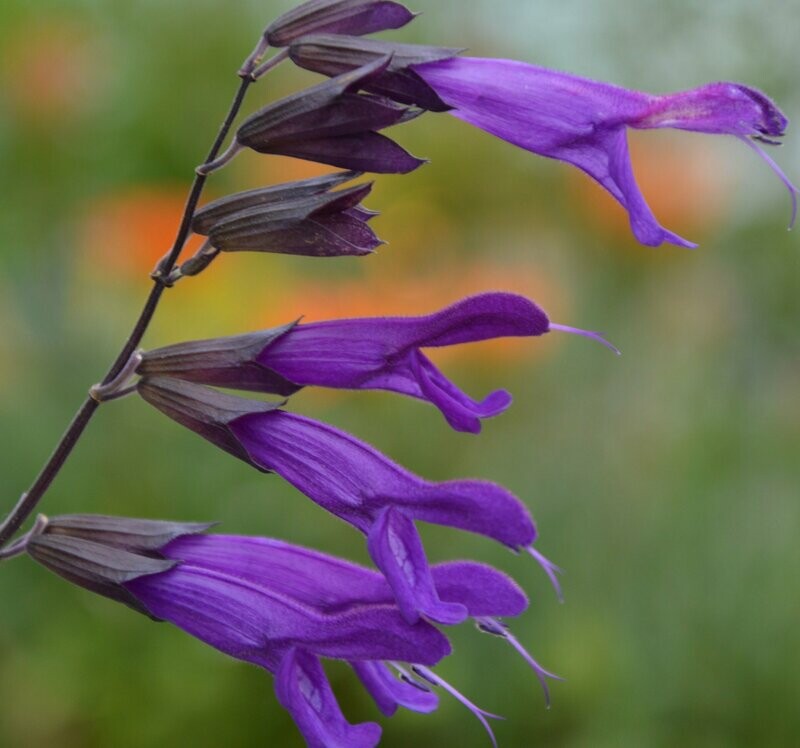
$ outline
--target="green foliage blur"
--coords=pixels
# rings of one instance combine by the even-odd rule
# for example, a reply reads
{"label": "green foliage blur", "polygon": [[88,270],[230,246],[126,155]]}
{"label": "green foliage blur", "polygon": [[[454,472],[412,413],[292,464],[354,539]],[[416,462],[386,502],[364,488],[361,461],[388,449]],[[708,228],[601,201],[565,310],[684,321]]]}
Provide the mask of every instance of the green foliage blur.
{"label": "green foliage blur", "polygon": [[[431,164],[411,176],[379,178],[369,205],[384,212],[374,225],[390,245],[366,260],[317,261],[276,256],[225,257],[207,274],[168,293],[147,345],[244,331],[307,316],[428,312],[468,293],[498,288],[528,292],[561,323],[601,330],[625,352],[620,360],[592,342],[566,336],[477,346],[441,360],[448,373],[475,396],[502,385],[515,393],[515,406],[476,437],[452,433],[434,409],[387,394],[303,392],[291,407],[351,431],[432,480],[474,476],[500,481],[526,500],[540,524],[541,549],[565,568],[566,605],[560,606],[534,563],[480,539],[436,527],[422,529],[434,560],[472,557],[509,571],[531,593],[531,609],[513,628],[542,663],[565,677],[546,712],[537,682],[509,647],[466,626],[453,632],[456,652],[439,671],[480,705],[507,718],[494,726],[502,746],[559,748],[795,746],[800,734],[800,489],[800,247],[786,227],[790,211],[785,189],[755,155],[736,141],[685,133],[633,133],[636,171],[656,213],[669,228],[702,244],[698,251],[636,246],[621,210],[577,171],[517,151],[447,116],[428,116],[392,134]],[[30,483],[91,383],[101,376],[140,310],[152,265],[172,240],[192,171],[205,153],[237,84],[235,72],[265,24],[290,4],[287,0],[4,0],[0,5],[0,507],[9,509]],[[301,738],[273,696],[270,676],[60,580],[22,557],[0,567],[0,747],[139,748],[154,746],[301,746]],[[763,88],[800,122],[796,35],[800,13],[798,0],[674,0],[569,0],[557,4],[511,0],[417,0],[424,15],[395,38],[470,47],[472,54],[516,58],[659,93],[730,78]],[[186,520],[220,520],[226,532],[272,535],[366,562],[363,539],[286,485],[235,462],[133,398],[104,406],[41,507],[46,513],[94,512]],[[445,697],[436,715],[401,714],[384,722],[384,746],[487,746],[486,734],[467,712]],[[310,166],[245,154],[211,181],[209,196],[315,173]],[[333,664],[328,671],[349,719],[378,719],[378,712],[347,669]],[[252,109],[313,79],[286,66],[255,88],[246,106]],[[776,159],[800,181],[800,139],[793,131]]]}

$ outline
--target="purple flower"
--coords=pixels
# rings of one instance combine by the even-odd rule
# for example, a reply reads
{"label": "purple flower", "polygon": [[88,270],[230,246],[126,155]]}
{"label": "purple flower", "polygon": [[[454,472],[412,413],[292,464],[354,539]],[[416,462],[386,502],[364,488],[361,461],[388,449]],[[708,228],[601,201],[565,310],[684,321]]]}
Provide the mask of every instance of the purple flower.
{"label": "purple flower", "polygon": [[600,183],[629,213],[632,230],[642,245],[657,246],[667,241],[685,247],[696,246],[659,225],[635,182],[625,129],[673,128],[705,133],[734,135],[758,152],[777,173],[790,191],[793,206],[792,225],[797,214],[797,190],[776,164],[754,141],[777,145],[789,122],[777,106],[760,91],[737,83],[714,83],[687,91],[666,95],[652,95],[512,60],[456,58],[413,66],[413,69],[452,108],[453,115],[500,138],[539,155],[571,163]]}
{"label": "purple flower", "polygon": [[145,377],[138,385],[139,394],[159,410],[260,470],[277,473],[320,506],[365,533],[370,554],[388,582],[405,618],[412,624],[424,616],[447,625],[462,621],[468,615],[464,606],[440,599],[414,521],[420,521],[447,526],[490,537],[511,549],[527,551],[544,567],[557,589],[556,568],[532,548],[537,532],[528,510],[513,494],[497,484],[478,480],[459,480],[439,483],[427,481],[406,470],[370,446],[327,424],[276,409],[273,405],[227,396],[196,384],[160,377]]}
{"label": "purple flower", "polygon": [[349,319],[298,325],[232,338],[184,343],[145,353],[139,372],[144,375],[166,375],[210,385],[289,395],[306,386],[361,390],[375,389],[395,392],[429,402],[440,410],[454,430],[479,434],[482,419],[498,415],[508,408],[513,398],[504,390],[497,390],[481,401],[473,400],[448,379],[421,350],[509,336],[539,336],[556,329],[590,335],[604,342],[595,334],[551,324],[544,311],[524,297],[507,293],[488,293],[463,300],[443,310],[426,316]]}
{"label": "purple flower", "polygon": [[[490,732],[485,713],[429,669],[452,651],[445,635],[426,621],[407,623],[392,602],[392,593],[379,573],[315,551],[264,538],[199,534],[203,526],[90,516],[73,516],[40,521],[26,544],[29,555],[73,582],[129,604],[156,619],[168,621],[216,649],[274,673],[277,699],[292,715],[309,746],[370,748],[378,743],[382,730],[374,723],[351,725],[341,712],[320,661],[322,657],[348,661],[382,712],[390,717],[400,706],[423,714],[437,709],[438,698],[425,683],[442,687],[473,711]],[[490,567],[468,561],[435,565],[430,572],[443,599],[463,607],[483,631],[503,637],[523,655],[547,690],[546,678],[556,678],[537,664],[497,618],[518,616],[527,608],[527,597],[511,579]],[[103,589],[95,588],[96,579],[103,578]]]}

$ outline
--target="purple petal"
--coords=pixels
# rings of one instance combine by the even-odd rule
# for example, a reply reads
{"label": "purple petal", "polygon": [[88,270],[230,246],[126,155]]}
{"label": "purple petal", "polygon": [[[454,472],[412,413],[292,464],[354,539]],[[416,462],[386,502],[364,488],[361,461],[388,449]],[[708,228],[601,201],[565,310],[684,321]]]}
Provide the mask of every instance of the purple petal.
{"label": "purple petal", "polygon": [[393,716],[399,707],[403,707],[412,711],[423,713],[431,713],[437,709],[439,701],[437,695],[421,686],[416,686],[406,681],[398,680],[383,662],[353,662],[351,665],[364,686],[370,694],[380,710],[387,717]]}
{"label": "purple petal", "polygon": [[744,85],[730,82],[719,82],[672,94],[651,97],[647,108],[641,117],[630,122],[631,126],[644,129],[655,128],[672,128],[714,134],[727,134],[743,136],[758,136],[783,137],[789,122],[781,110],[762,92]]}
{"label": "purple petal", "polygon": [[397,509],[389,507],[380,512],[368,535],[368,550],[377,567],[381,570],[394,594],[401,612],[408,623],[415,624],[422,615],[433,621],[447,625],[452,625],[463,622],[468,615],[465,607],[457,603],[443,603],[437,593],[421,540],[411,519]]}
{"label": "purple petal", "polygon": [[528,608],[528,599],[520,587],[508,576],[487,565],[471,562],[451,562],[432,566],[431,571],[436,589],[441,599],[450,602],[457,602],[466,607],[470,617],[516,617]]}
{"label": "purple petal", "polygon": [[[190,536],[173,540],[162,552],[165,557],[205,568],[214,568],[232,577],[237,577],[264,587],[324,613],[335,614],[351,608],[356,598],[362,604],[393,604],[394,596],[382,573],[317,551],[276,540],[258,537],[215,535],[210,536]],[[506,575],[484,564],[465,561],[438,564],[431,567],[432,578],[439,596],[442,600],[464,606],[471,617],[516,617],[528,607],[527,598],[519,586]]]}
{"label": "purple petal", "polygon": [[376,604],[392,602],[393,597],[382,575],[376,571],[314,550],[267,538],[243,536],[215,535],[209,536],[211,541],[194,537],[181,538],[173,542],[162,551],[166,557],[206,568],[215,568],[224,573],[265,587],[324,613],[334,614],[352,607],[354,600]]}
{"label": "purple petal", "polygon": [[481,419],[495,417],[509,408],[512,402],[511,394],[504,390],[495,391],[481,402],[476,401],[466,395],[441,373],[429,359],[420,353],[412,354],[409,357],[414,378],[420,389],[420,398],[428,401],[439,409],[454,430],[476,434],[481,432]]}
{"label": "purple petal", "polygon": [[368,445],[326,424],[286,412],[271,412],[237,419],[229,423],[230,430],[255,463],[263,469],[275,471],[319,505],[365,532],[369,531],[383,508],[395,506],[410,518],[453,527],[484,535],[513,548],[531,545],[536,535],[534,524],[525,506],[502,486],[482,481],[468,480],[435,483],[423,480],[404,469]]}
{"label": "purple petal", "polygon": [[280,659],[290,646],[301,646],[320,656],[349,660],[413,659],[416,655],[434,663],[449,653],[449,645],[445,637],[432,626],[423,622],[410,626],[403,620],[398,610],[390,606],[365,604],[355,594],[350,605],[332,614],[324,614],[304,604],[301,596],[271,588],[268,583],[252,577],[248,579],[220,570],[215,565],[203,566],[186,562],[168,572],[141,578],[124,585],[154,616],[168,621],[204,642],[233,657],[254,663],[273,671]]}
{"label": "purple petal", "polygon": [[301,649],[291,649],[284,657],[275,678],[275,689],[278,700],[291,715],[310,748],[372,748],[379,743],[382,728],[372,722],[352,726],[344,717],[320,662],[315,657]]}

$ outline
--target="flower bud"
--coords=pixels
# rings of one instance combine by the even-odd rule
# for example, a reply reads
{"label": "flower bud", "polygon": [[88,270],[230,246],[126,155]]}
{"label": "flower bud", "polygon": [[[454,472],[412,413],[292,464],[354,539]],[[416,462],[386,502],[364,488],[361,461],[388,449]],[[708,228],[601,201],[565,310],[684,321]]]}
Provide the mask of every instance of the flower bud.
{"label": "flower bud", "polygon": [[308,34],[319,33],[347,34],[359,36],[386,30],[402,28],[417,16],[399,3],[388,0],[310,0],[283,14],[264,31],[264,36],[269,45],[275,47],[286,47],[295,39]]}
{"label": "flower bud", "polygon": [[344,171],[304,180],[274,185],[227,196],[206,205],[195,213],[192,222],[192,230],[197,234],[207,236],[211,228],[220,221],[243,210],[260,206],[282,204],[303,198],[321,195],[347,182],[361,176],[360,172]]}
{"label": "flower bud", "polygon": [[383,243],[368,225],[371,213],[360,208],[360,203],[372,190],[371,182],[336,192],[274,202],[262,202],[251,207],[240,208],[264,197],[257,192],[226,198],[224,204],[212,204],[198,214],[193,227],[197,233],[207,233],[211,245],[219,251],[252,251],[324,257],[339,256],[359,256],[369,254]]}
{"label": "flower bud", "polygon": [[378,173],[409,173],[425,162],[412,156],[393,141],[378,133],[382,129],[405,122],[419,114],[384,98],[357,93],[374,78],[386,71],[390,61],[388,56],[280,100],[252,115],[242,124],[228,153],[206,168],[212,170],[227,162],[237,150],[246,147],[261,153],[290,156],[346,169]]}

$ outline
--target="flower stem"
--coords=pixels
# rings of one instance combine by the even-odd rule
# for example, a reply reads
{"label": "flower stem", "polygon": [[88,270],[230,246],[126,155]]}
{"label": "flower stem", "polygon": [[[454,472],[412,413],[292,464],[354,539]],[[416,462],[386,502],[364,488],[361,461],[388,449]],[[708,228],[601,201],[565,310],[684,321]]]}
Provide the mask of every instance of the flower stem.
{"label": "flower stem", "polygon": [[[99,402],[89,396],[80,407],[49,459],[42,469],[29,490],[24,494],[0,526],[0,550],[7,544],[36,508],[74,449],[99,406]],[[110,384],[119,376],[138,348],[153,318],[166,287],[160,279],[156,279],[138,319],[120,353],[101,382],[101,386]],[[180,226],[173,247],[163,263],[163,270],[167,277],[175,265],[190,233],[191,223],[208,176],[197,173],[188,196]],[[254,81],[248,76],[243,79],[206,159],[205,163],[213,162],[217,158],[243,102],[248,89]]]}

